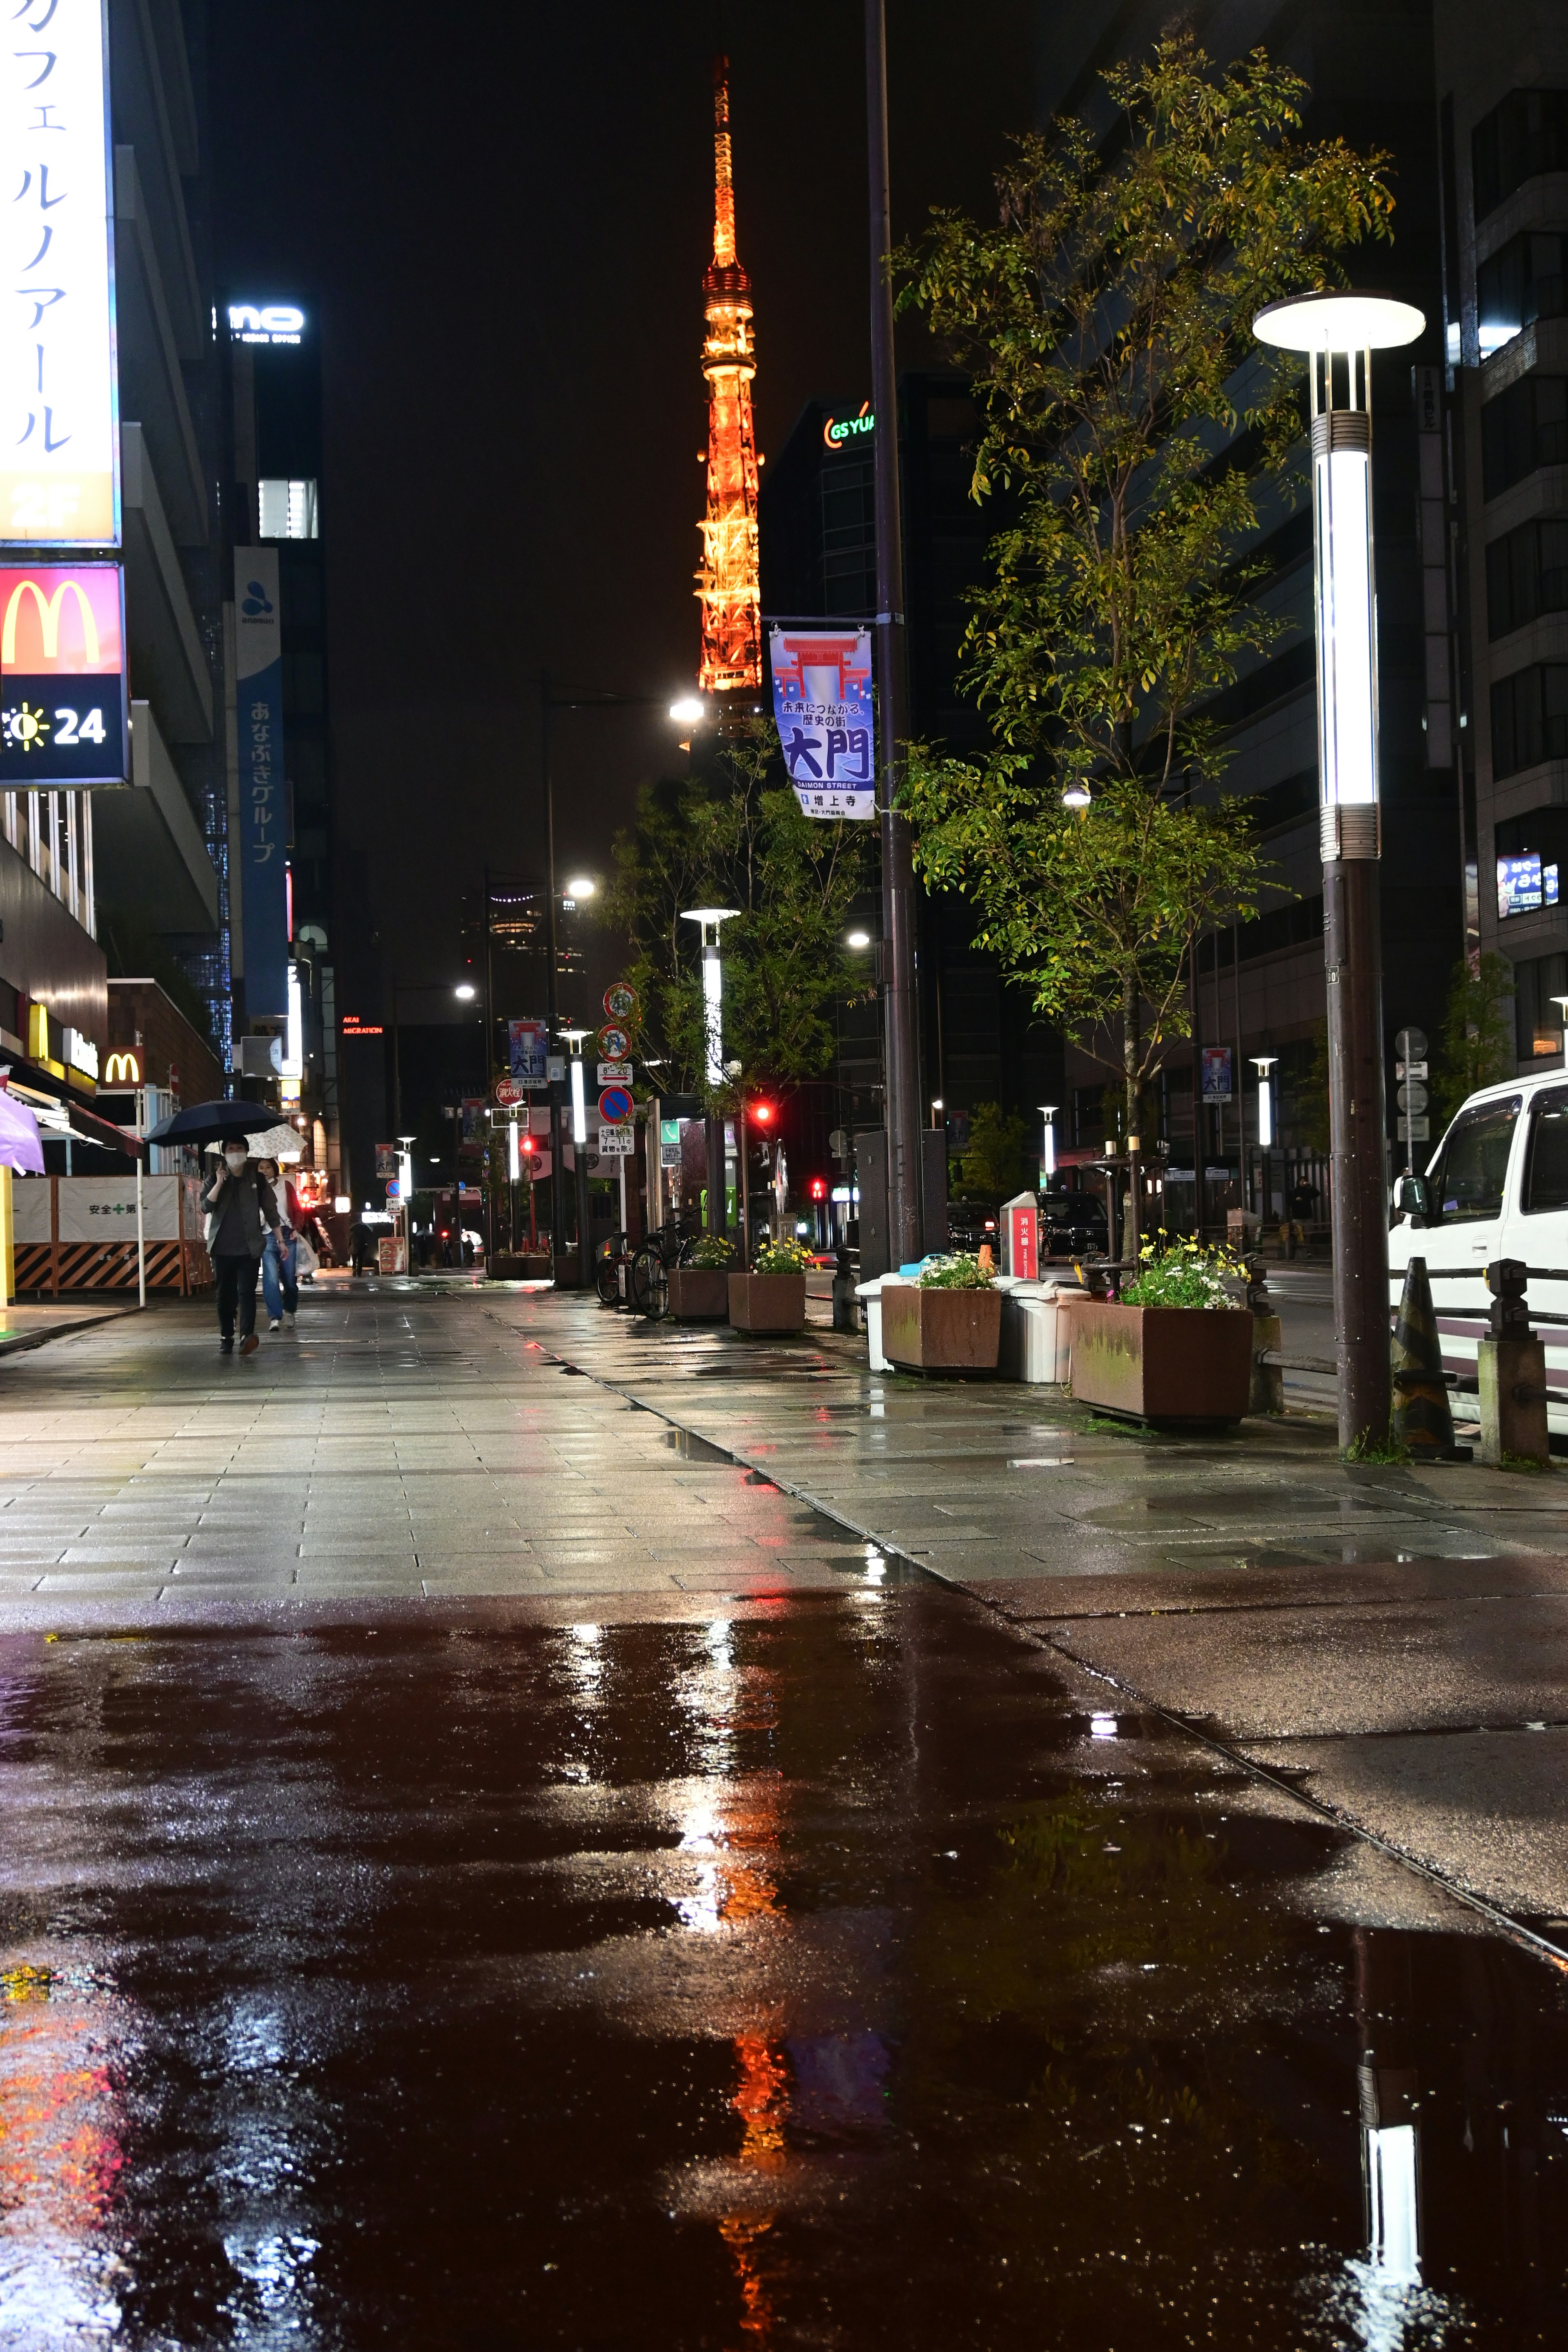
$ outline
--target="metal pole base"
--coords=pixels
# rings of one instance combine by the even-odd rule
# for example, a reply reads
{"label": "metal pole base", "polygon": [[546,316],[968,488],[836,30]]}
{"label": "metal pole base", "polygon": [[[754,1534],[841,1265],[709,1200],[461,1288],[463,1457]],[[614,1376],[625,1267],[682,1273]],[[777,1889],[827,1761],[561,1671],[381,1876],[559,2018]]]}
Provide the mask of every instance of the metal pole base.
{"label": "metal pole base", "polygon": [[1388,1238],[1378,860],[1363,856],[1337,859],[1323,867],[1331,1154],[1333,1281],[1339,1391],[1339,1434],[1342,1450],[1364,1438],[1381,1445],[1388,1438],[1392,1396],[1388,1273]]}

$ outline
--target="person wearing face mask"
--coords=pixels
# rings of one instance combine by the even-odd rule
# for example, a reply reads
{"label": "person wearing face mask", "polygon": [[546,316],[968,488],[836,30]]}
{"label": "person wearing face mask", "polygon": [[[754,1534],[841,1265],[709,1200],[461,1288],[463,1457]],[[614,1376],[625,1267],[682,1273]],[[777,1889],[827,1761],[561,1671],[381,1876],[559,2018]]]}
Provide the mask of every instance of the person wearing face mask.
{"label": "person wearing face mask", "polygon": [[277,1233],[282,1224],[272,1186],[250,1160],[243,1140],[226,1141],[219,1169],[203,1189],[202,1201],[207,1212],[207,1244],[216,1276],[221,1350],[232,1353],[237,1317],[241,1355],[252,1353],[258,1344],[255,1329],[257,1307],[256,1286],[262,1254],[265,1224]]}

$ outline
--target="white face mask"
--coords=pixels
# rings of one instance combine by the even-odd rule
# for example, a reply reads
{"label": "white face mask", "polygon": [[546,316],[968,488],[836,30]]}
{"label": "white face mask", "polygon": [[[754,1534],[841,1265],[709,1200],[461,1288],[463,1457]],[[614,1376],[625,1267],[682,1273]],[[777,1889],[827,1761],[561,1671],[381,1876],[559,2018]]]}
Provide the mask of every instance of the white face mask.
{"label": "white face mask", "polygon": [[226,1165],[231,1172],[237,1174],[242,1171],[247,1162],[247,1155],[243,1153],[226,1152],[225,1156]]}

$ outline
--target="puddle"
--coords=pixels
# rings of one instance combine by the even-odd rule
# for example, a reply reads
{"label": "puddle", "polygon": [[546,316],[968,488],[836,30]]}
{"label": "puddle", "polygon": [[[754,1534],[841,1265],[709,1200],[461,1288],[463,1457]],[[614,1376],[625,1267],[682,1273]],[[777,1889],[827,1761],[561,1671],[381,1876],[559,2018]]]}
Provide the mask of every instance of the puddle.
{"label": "puddle", "polygon": [[433,2352],[510,2346],[988,2347],[1529,2346],[1568,2338],[1568,2018],[1563,1981],[1366,1848],[1303,1815],[929,1583],[884,1591],[838,1529],[832,1558],[860,1587],[674,1621],[546,1622],[500,1605],[279,1631],[163,1633],[132,1644],[16,1638],[0,1646],[0,1784],[7,1826],[0,1948],[0,2333],[8,2347],[411,2345]]}
{"label": "puddle", "polygon": [[734,1457],[730,1452],[683,1428],[668,1426],[664,1433],[664,1444],[684,1460],[719,1463],[732,1465]]}

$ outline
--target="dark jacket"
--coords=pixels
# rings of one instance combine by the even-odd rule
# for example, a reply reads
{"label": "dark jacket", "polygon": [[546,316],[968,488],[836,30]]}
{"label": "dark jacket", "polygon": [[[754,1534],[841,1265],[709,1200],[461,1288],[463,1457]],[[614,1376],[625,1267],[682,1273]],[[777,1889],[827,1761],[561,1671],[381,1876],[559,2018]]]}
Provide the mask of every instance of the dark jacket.
{"label": "dark jacket", "polygon": [[247,1255],[259,1259],[263,1247],[263,1222],[277,1231],[281,1221],[270,1183],[249,1162],[236,1179],[224,1168],[203,1186],[202,1203],[214,1218],[208,1250],[211,1255]]}

